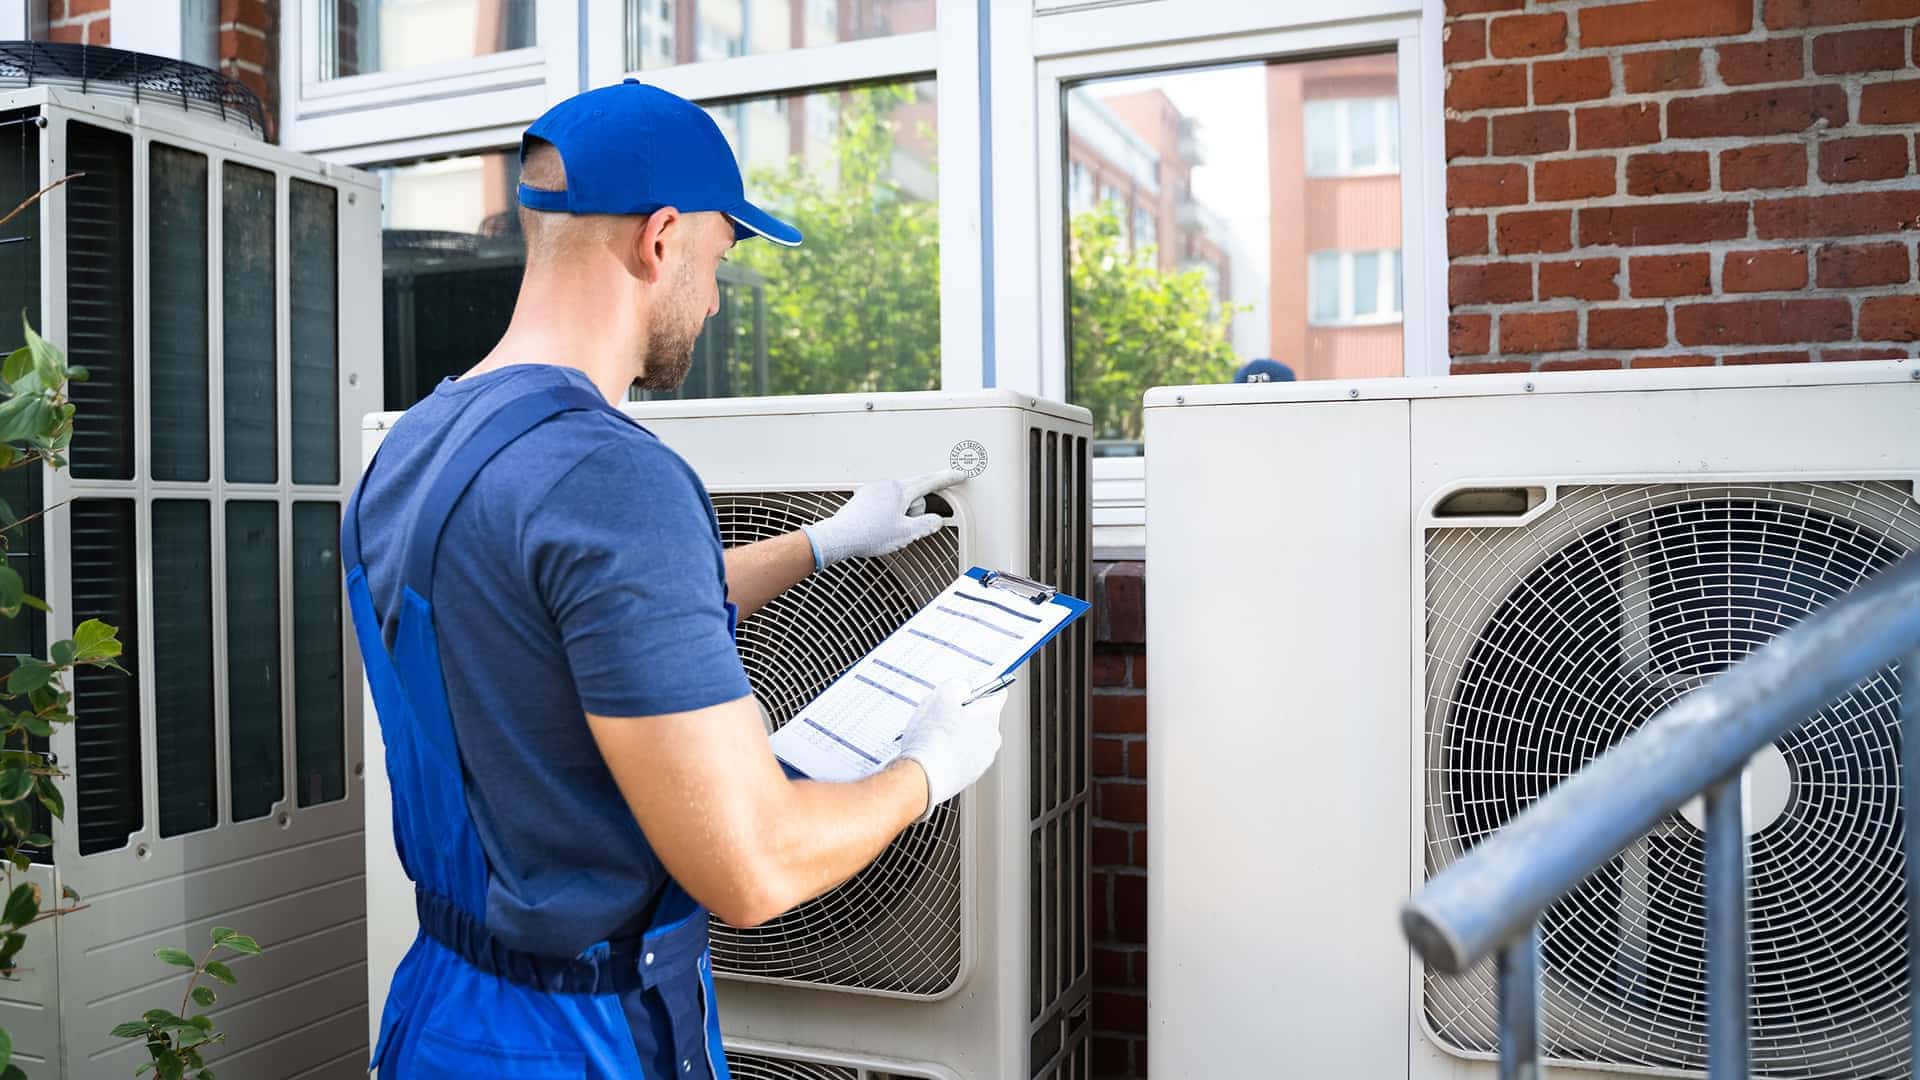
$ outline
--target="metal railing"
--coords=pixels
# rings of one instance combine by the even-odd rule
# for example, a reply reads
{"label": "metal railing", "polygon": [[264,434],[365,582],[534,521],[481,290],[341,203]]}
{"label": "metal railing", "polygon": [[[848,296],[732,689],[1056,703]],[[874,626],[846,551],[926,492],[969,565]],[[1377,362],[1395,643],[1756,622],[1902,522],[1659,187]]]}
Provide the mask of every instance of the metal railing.
{"label": "metal railing", "polygon": [[[1429,968],[1448,975],[1461,974],[1495,956],[1501,1080],[1528,1080],[1540,1076],[1540,918],[1546,910],[1694,797],[1704,795],[1706,848],[1707,1054],[1710,1080],[1745,1080],[1749,1059],[1748,942],[1748,844],[1740,773],[1750,758],[1875,673],[1897,663],[1903,676],[1920,675],[1920,555],[1909,556],[1781,635],[1705,686],[1666,709],[1627,739],[1580,770],[1433,879],[1402,909],[1402,931]],[[1901,691],[1902,803],[1905,813],[1910,996],[1920,984],[1920,816],[1920,769],[1906,756],[1920,748],[1920,678],[1909,686],[1903,677]]]}

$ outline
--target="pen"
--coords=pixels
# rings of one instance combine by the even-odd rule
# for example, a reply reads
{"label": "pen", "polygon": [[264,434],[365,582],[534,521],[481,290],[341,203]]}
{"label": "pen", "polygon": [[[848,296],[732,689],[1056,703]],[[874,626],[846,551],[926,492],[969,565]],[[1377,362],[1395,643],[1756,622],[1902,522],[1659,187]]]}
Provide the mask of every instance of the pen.
{"label": "pen", "polygon": [[973,703],[983,698],[1007,688],[1015,681],[1015,676],[1009,672],[987,686],[976,690],[964,701],[963,705]]}

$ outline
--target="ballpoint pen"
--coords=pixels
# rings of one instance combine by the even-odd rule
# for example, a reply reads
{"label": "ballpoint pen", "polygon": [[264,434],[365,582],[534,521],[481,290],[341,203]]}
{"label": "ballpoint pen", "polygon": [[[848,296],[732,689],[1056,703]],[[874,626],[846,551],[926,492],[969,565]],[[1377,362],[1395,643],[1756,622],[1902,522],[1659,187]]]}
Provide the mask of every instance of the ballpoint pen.
{"label": "ballpoint pen", "polygon": [[1009,672],[985,687],[976,689],[962,704],[971,704],[1006,688],[1015,681],[1015,675]]}

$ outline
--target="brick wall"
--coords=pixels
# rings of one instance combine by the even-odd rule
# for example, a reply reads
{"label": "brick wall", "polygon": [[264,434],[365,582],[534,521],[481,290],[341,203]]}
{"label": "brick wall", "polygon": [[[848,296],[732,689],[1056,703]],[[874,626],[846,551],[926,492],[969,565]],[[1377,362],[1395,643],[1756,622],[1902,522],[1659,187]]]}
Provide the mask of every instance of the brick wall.
{"label": "brick wall", "polygon": [[[221,0],[219,12],[220,71],[248,86],[265,103],[271,139],[278,111],[278,16],[281,0]],[[111,46],[110,0],[48,0],[48,37],[50,41]]]}
{"label": "brick wall", "polygon": [[1445,33],[1452,370],[1457,371],[1643,367],[1906,357],[1920,352],[1920,287],[1915,287],[1920,223],[1920,79],[1919,0],[1448,0]]}
{"label": "brick wall", "polygon": [[1091,869],[1093,973],[1094,1076],[1103,1080],[1146,1076],[1146,842],[1146,701],[1144,563],[1118,562],[1098,566],[1094,596],[1095,635],[1092,768],[1095,792]]}
{"label": "brick wall", "polygon": [[48,0],[48,41],[98,45],[110,44],[110,0]]}

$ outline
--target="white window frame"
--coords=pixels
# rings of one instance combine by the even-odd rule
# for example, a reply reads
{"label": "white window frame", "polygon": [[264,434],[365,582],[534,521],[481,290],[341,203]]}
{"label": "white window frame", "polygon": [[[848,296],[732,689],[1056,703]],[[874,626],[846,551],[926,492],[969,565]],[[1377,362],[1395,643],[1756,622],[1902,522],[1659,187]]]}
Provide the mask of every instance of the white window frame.
{"label": "white window frame", "polygon": [[[1323,249],[1310,252],[1308,277],[1309,287],[1308,322],[1310,326],[1328,328],[1393,325],[1403,323],[1404,290],[1395,271],[1404,261],[1395,249],[1368,249],[1360,250]],[[1328,256],[1336,260],[1338,282],[1338,312],[1332,320],[1318,320],[1313,317],[1314,306],[1312,260]],[[1361,255],[1379,256],[1376,271],[1376,297],[1392,297],[1399,302],[1391,312],[1358,313],[1354,309],[1357,261]]]}
{"label": "white window frame", "polygon": [[[1378,106],[1379,102],[1397,100],[1384,97],[1326,99],[1308,103],[1309,109],[1314,105],[1328,105],[1334,117],[1333,124],[1336,165],[1329,171],[1314,171],[1312,148],[1313,126],[1311,122],[1303,124],[1303,136],[1306,140],[1305,155],[1309,179],[1390,176],[1400,172],[1399,147],[1387,122],[1387,110]],[[1367,106],[1372,113],[1377,144],[1394,154],[1392,162],[1356,167],[1352,161],[1350,114],[1356,105]]]}

